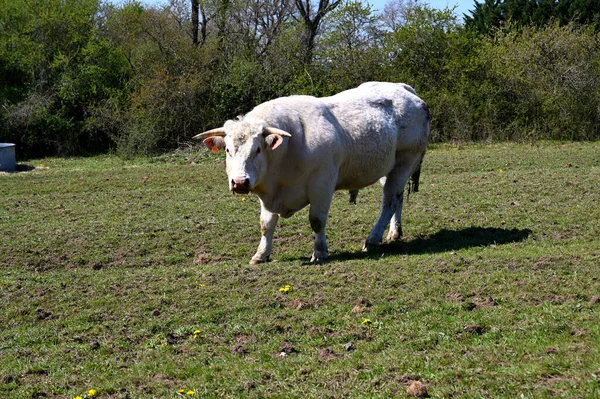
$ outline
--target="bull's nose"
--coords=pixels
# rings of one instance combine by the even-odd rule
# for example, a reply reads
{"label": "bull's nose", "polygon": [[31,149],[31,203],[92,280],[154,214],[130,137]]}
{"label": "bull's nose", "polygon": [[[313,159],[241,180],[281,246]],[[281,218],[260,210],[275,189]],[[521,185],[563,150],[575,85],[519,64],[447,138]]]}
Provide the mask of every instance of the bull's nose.
{"label": "bull's nose", "polygon": [[250,182],[248,178],[233,178],[231,181],[232,185],[232,189],[234,192],[243,193],[248,193],[249,191],[249,186]]}

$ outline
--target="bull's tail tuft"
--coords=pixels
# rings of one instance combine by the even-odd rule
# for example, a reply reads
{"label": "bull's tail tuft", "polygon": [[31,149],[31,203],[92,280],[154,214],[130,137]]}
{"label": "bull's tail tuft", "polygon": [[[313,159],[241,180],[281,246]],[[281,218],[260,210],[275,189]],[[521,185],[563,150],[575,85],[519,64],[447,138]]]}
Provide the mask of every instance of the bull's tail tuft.
{"label": "bull's tail tuft", "polygon": [[349,190],[349,203],[352,204],[356,205],[356,201],[359,191],[360,190]]}
{"label": "bull's tail tuft", "polygon": [[421,167],[425,153],[421,154],[421,158],[417,167],[410,177],[410,181],[408,187],[408,194],[410,195],[411,192],[418,192],[419,190],[419,182],[421,170]]}
{"label": "bull's tail tuft", "polygon": [[409,192],[418,192],[419,190],[419,181],[421,169],[421,168],[420,164],[410,177]]}

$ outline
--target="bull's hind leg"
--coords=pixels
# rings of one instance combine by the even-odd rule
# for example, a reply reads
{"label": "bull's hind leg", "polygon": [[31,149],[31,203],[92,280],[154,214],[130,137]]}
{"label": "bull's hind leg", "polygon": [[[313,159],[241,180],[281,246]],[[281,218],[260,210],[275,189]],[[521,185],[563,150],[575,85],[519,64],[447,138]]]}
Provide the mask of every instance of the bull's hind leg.
{"label": "bull's hind leg", "polygon": [[383,187],[383,193],[382,204],[379,218],[372,229],[364,244],[363,251],[366,251],[378,245],[382,242],[384,232],[391,220],[390,231],[388,235],[388,239],[394,240],[398,238],[402,235],[401,220],[404,188],[409,178],[415,163],[413,159],[399,163],[394,168],[386,177]]}
{"label": "bull's hind leg", "polygon": [[261,238],[260,243],[255,254],[250,260],[250,264],[256,264],[269,261],[272,250],[273,235],[278,221],[279,215],[271,212],[265,209],[264,205],[261,200],[261,212],[260,216],[261,234]]}
{"label": "bull's hind leg", "polygon": [[390,222],[390,228],[387,237],[387,241],[393,241],[397,240],[403,236],[402,227],[402,223],[401,223],[403,203],[404,193],[402,189],[400,196],[399,202]]}

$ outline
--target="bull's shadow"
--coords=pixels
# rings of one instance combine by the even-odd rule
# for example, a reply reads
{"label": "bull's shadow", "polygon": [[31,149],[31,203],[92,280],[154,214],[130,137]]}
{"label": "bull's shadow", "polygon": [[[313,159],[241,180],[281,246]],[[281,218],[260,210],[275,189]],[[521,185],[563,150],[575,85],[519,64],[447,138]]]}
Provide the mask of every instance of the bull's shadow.
{"label": "bull's shadow", "polygon": [[443,229],[436,233],[430,236],[422,238],[415,238],[409,241],[401,241],[390,243],[384,243],[378,247],[368,252],[357,251],[355,252],[345,252],[331,253],[328,258],[327,262],[348,260],[355,259],[375,259],[381,257],[382,254],[392,254],[409,255],[438,253],[474,247],[482,247],[494,245],[499,245],[523,241],[528,238],[532,231],[528,229],[509,229],[489,227],[469,227],[458,230],[453,230]]}

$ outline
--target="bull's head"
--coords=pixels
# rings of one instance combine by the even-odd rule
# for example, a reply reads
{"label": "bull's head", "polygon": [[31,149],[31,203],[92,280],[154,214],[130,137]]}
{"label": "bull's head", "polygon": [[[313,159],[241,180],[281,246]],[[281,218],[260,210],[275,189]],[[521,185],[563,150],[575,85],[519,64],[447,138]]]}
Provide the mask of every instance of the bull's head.
{"label": "bull's head", "polygon": [[213,152],[226,151],[226,169],[228,177],[229,187],[232,192],[245,194],[253,190],[262,180],[266,174],[270,152],[278,148],[283,142],[285,137],[292,137],[289,133],[279,129],[250,123],[243,121],[229,121],[221,128],[214,129],[197,135],[192,138],[201,141]]}

